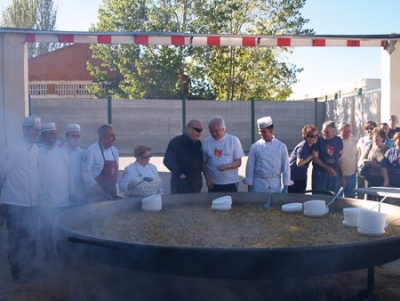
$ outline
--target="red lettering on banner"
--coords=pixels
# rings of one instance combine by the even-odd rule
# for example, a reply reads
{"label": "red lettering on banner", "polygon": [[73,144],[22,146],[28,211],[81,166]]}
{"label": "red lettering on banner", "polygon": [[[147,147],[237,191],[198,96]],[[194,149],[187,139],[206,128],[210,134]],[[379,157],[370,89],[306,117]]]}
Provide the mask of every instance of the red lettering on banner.
{"label": "red lettering on banner", "polygon": [[326,46],[326,40],[324,39],[313,39],[313,45],[311,45],[316,47],[320,46]]}
{"label": "red lettering on banner", "polygon": [[111,44],[111,35],[101,35],[97,36],[97,42],[100,44]]}
{"label": "red lettering on banner", "polygon": [[25,34],[25,42],[35,42],[36,38],[35,40],[35,34]]}
{"label": "red lettering on banner", "polygon": [[291,45],[291,39],[289,38],[278,38],[277,41],[277,46],[284,47],[292,46]]}
{"label": "red lettering on banner", "polygon": [[347,40],[347,46],[350,47],[359,47],[360,45],[360,41],[358,40]]}
{"label": "red lettering on banner", "polygon": [[174,45],[185,45],[185,38],[182,36],[172,36],[171,39],[171,44]]}
{"label": "red lettering on banner", "polygon": [[381,47],[385,47],[386,44],[384,40],[382,40],[381,43]]}
{"label": "red lettering on banner", "polygon": [[256,46],[256,38],[243,37],[242,40],[242,45],[245,46]]}
{"label": "red lettering on banner", "polygon": [[210,46],[220,46],[220,37],[213,36],[209,36],[208,38],[207,36],[207,45]]}
{"label": "red lettering on banner", "polygon": [[136,44],[141,44],[145,45],[149,44],[149,37],[146,35],[137,35],[135,40]]}
{"label": "red lettering on banner", "polygon": [[59,36],[59,39],[60,43],[74,43],[74,35],[70,34],[63,34]]}

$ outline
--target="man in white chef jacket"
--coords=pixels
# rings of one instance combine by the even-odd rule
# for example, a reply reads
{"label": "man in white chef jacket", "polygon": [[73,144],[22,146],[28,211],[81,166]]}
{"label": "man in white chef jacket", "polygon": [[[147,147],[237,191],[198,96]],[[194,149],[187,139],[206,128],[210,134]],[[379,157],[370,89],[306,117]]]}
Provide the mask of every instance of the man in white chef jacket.
{"label": "man in white chef jacket", "polygon": [[288,153],[286,145],[274,137],[273,132],[274,127],[271,116],[267,116],[257,120],[257,122],[261,139],[256,142],[251,146],[246,167],[246,177],[243,182],[248,185],[248,190],[251,192],[266,192],[279,193],[277,192],[287,193],[287,187],[294,183],[290,179],[290,171]]}
{"label": "man in white chef jacket", "polygon": [[71,206],[76,206],[83,205],[85,201],[85,185],[82,176],[82,165],[86,152],[87,151],[79,146],[81,134],[81,126],[78,124],[69,124],[66,126],[65,137],[65,143],[62,150],[66,151],[69,157],[70,181],[70,186],[71,190],[70,199]]}
{"label": "man in white chef jacket", "polygon": [[37,195],[41,192],[37,166],[38,148],[35,143],[38,141],[41,129],[41,119],[35,116],[24,117],[23,128],[23,138],[15,142],[1,153],[0,158],[0,173],[1,201],[5,210],[7,228],[8,232],[7,245],[8,259],[13,280],[18,283],[26,283],[38,276],[44,276],[44,272],[39,269],[36,265],[36,241],[38,229]]}
{"label": "man in white chef jacket", "polygon": [[70,208],[69,195],[70,195],[69,174],[69,156],[57,143],[57,131],[55,123],[50,123],[42,124],[42,131],[41,135],[43,144],[39,150],[38,163],[38,168],[42,193],[39,197],[38,201],[39,205],[39,212],[41,227],[42,242],[45,255],[45,261],[50,265],[54,264],[56,259],[56,255],[54,251],[53,232],[53,226],[55,217],[61,212]]}
{"label": "man in white chef jacket", "polygon": [[89,147],[86,152],[82,167],[82,176],[85,183],[87,195],[89,202],[96,202],[112,198],[116,198],[118,195],[117,187],[119,162],[119,154],[117,149],[114,145],[116,141],[116,134],[112,125],[108,124],[104,124],[98,128],[99,141],[96,142]]}

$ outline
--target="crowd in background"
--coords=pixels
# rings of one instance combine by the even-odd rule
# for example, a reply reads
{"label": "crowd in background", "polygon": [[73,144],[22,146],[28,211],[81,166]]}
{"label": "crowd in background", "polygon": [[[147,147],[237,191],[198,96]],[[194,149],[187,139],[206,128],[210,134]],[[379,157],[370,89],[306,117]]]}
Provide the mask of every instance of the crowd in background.
{"label": "crowd in background", "polygon": [[[127,166],[119,180],[119,152],[115,146],[116,132],[111,124],[103,124],[98,129],[98,139],[84,151],[79,145],[81,130],[80,124],[67,124],[63,141],[59,139],[55,122],[42,124],[38,116],[25,117],[22,128],[23,137],[2,152],[0,159],[1,215],[5,219],[8,231],[7,249],[11,273],[16,282],[25,283],[36,277],[44,276],[45,272],[39,269],[35,264],[37,230],[40,224],[41,239],[46,258],[50,265],[62,259],[53,238],[53,225],[55,216],[71,207],[124,197],[143,196],[164,193],[163,184],[155,165],[151,164],[151,146],[137,144],[132,152],[136,160]],[[246,166],[246,173],[243,183],[247,185],[249,192],[288,193],[306,193],[308,165],[312,162],[312,193],[338,193],[340,189],[345,197],[356,197],[355,187],[388,186],[400,187],[400,129],[397,117],[392,115],[389,124],[381,123],[379,128],[374,121],[368,121],[364,127],[367,135],[358,140],[352,135],[350,123],[343,122],[337,127],[333,121],[324,122],[320,133],[315,125],[305,125],[301,132],[302,140],[289,155],[286,145],[275,137],[273,119],[268,115],[257,120],[260,139],[251,145]],[[210,136],[201,141],[203,126],[200,121],[194,119],[188,122],[185,133],[170,140],[164,156],[164,164],[171,172],[170,188],[172,193],[200,193],[204,178],[209,192],[237,192],[239,183],[238,170],[245,155],[240,141],[235,135],[228,134],[224,118],[216,116],[207,123]]]}

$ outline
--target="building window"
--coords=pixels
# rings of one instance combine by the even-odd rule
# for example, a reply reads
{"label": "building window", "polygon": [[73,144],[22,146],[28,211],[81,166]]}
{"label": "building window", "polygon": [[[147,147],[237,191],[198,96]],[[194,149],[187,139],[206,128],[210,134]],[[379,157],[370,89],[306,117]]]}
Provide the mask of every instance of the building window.
{"label": "building window", "polygon": [[29,90],[29,94],[32,95],[47,95],[48,93],[48,85],[46,84],[29,84],[28,88]]}

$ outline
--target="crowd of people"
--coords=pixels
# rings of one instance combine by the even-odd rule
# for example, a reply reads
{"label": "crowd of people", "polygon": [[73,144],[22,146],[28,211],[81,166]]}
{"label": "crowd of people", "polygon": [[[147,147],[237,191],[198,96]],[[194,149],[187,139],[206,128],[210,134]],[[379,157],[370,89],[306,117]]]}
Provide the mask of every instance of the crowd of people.
{"label": "crowd of people", "polygon": [[[126,167],[119,180],[119,152],[115,146],[116,132],[111,124],[103,124],[98,129],[98,140],[84,150],[79,146],[81,131],[80,124],[67,124],[63,141],[59,139],[55,122],[42,124],[39,116],[24,117],[22,128],[23,137],[4,150],[0,156],[1,212],[8,230],[7,247],[10,269],[14,280],[19,283],[25,283],[38,276],[46,274],[35,265],[37,232],[39,228],[46,260],[51,264],[61,259],[54,240],[53,227],[55,216],[66,209],[76,206],[120,198],[121,196],[132,197],[164,193],[163,184],[155,165],[150,163],[151,146],[137,144],[132,153],[137,160]],[[381,123],[379,128],[375,121],[368,121],[363,128],[368,134],[357,141],[351,132],[351,125],[343,121],[337,128],[333,121],[324,121],[320,135],[317,126],[310,124],[304,126],[301,132],[302,140],[289,155],[286,145],[275,137],[273,120],[269,115],[256,120],[260,139],[250,146],[244,182],[250,192],[291,193],[304,193],[307,186],[307,168],[312,161],[312,191],[316,193],[330,191],[336,194],[342,186],[345,197],[355,197],[355,186],[389,186],[400,187],[400,129],[397,117],[392,115],[389,124]],[[217,115],[207,123],[210,136],[201,141],[203,126],[199,120],[189,121],[183,134],[173,138],[166,149],[163,163],[171,171],[170,194],[201,193],[204,178],[209,192],[237,192],[239,184],[239,168],[245,155],[240,140],[235,136],[227,133],[224,119]]]}

